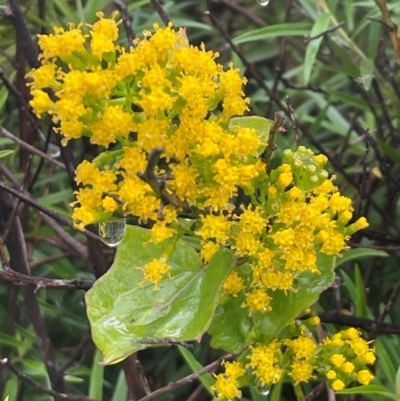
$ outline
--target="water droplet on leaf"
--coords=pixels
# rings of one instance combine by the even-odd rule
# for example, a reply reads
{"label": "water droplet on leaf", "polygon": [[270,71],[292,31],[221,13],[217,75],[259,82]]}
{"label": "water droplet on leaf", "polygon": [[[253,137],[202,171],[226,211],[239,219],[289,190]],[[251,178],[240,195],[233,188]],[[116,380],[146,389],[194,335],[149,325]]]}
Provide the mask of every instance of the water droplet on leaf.
{"label": "water droplet on leaf", "polygon": [[110,247],[114,247],[118,246],[121,242],[125,234],[126,228],[126,219],[120,219],[112,221],[104,222],[99,222],[99,234],[103,242]]}
{"label": "water droplet on leaf", "polygon": [[255,387],[256,392],[259,394],[263,395],[267,397],[269,395],[271,386],[263,386],[259,385]]}
{"label": "water droplet on leaf", "polygon": [[257,3],[261,5],[262,6],[267,6],[269,4],[270,0],[257,0]]}

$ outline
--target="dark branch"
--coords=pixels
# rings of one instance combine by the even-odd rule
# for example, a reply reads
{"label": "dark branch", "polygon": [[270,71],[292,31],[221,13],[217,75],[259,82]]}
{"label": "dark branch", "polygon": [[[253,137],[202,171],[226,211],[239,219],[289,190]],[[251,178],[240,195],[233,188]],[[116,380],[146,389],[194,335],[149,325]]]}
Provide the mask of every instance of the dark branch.
{"label": "dark branch", "polygon": [[280,127],[282,126],[284,118],[284,113],[282,112],[276,112],[275,114],[275,118],[272,125],[270,129],[267,146],[263,152],[260,156],[261,160],[268,166],[273,153],[276,147],[276,143],[277,131],[278,133]]}
{"label": "dark branch", "polygon": [[92,281],[74,279],[70,280],[43,278],[45,277],[29,276],[24,274],[13,270],[7,269],[0,269],[0,282],[12,284],[18,286],[28,286],[35,287],[35,292],[41,289],[46,288],[69,289],[76,289],[87,290],[91,288],[94,282]]}
{"label": "dark branch", "polygon": [[8,358],[0,359],[0,364],[5,366],[18,377],[29,384],[33,388],[37,390],[55,397],[55,399],[62,399],[70,401],[96,401],[89,397],[82,395],[70,393],[60,393],[50,389],[46,387],[32,379],[27,375],[19,370]]}
{"label": "dark branch", "polygon": [[227,354],[219,358],[215,361],[196,372],[184,378],[171,383],[164,387],[159,389],[144,397],[138,401],[149,401],[160,395],[191,382],[196,379],[200,376],[205,373],[213,370],[220,365],[222,360],[233,358],[231,354]]}
{"label": "dark branch", "polygon": [[305,38],[304,42],[307,43],[311,41],[326,35],[327,34],[334,31],[338,29],[346,23],[343,21],[333,27],[330,28],[314,36]]}

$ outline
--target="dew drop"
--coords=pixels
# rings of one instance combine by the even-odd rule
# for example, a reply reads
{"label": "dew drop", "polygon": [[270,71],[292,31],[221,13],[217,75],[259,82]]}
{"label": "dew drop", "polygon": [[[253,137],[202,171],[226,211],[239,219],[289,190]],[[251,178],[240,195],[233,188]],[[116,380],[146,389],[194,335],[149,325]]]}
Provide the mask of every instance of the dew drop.
{"label": "dew drop", "polygon": [[261,386],[256,386],[255,389],[257,393],[262,395],[266,397],[269,395],[271,386],[266,385],[268,386],[263,386],[259,385]]}
{"label": "dew drop", "polygon": [[257,3],[261,5],[262,6],[267,6],[269,4],[270,0],[257,0]]}
{"label": "dew drop", "polygon": [[99,234],[103,242],[110,247],[115,247],[119,245],[122,241],[126,230],[126,219],[121,219],[112,221],[104,222],[99,222]]}
{"label": "dew drop", "polygon": [[48,146],[47,154],[52,157],[54,158],[58,158],[60,156],[61,152],[60,148],[56,145],[50,143]]}

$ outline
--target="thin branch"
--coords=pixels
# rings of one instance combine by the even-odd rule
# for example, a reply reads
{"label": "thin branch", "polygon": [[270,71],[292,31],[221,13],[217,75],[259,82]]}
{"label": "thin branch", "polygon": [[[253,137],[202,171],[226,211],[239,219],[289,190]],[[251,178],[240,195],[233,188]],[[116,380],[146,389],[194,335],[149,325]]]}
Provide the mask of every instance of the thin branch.
{"label": "thin branch", "polygon": [[304,41],[304,43],[309,43],[309,42],[324,36],[327,34],[332,32],[338,29],[344,25],[346,23],[343,21],[338,24],[334,26],[323,31],[316,35],[311,37],[307,36]]}
{"label": "thin branch", "polygon": [[333,312],[329,311],[320,313],[318,315],[323,323],[331,323],[345,326],[354,327],[360,328],[365,330],[370,331],[376,330],[377,333],[396,334],[400,334],[400,325],[389,323],[383,323],[378,327],[376,321],[370,319],[353,316],[339,314],[335,311]]}
{"label": "thin branch", "polygon": [[27,23],[23,13],[21,9],[20,2],[15,0],[8,0],[5,5],[3,10],[6,17],[10,20],[13,25],[15,29],[16,34],[23,44],[25,51],[26,57],[29,63],[32,68],[37,68],[41,65],[38,60],[38,50],[35,44],[29,31]]}
{"label": "thin branch", "polygon": [[268,95],[278,106],[282,110],[283,110],[288,117],[290,116],[289,111],[284,105],[281,101],[279,97],[267,86],[263,78],[259,74],[256,68],[247,59],[233,42],[228,34],[219,21],[209,10],[204,13],[209,16],[213,25],[218,30],[229,45],[232,50],[236,53],[251,75],[260,86]]}
{"label": "thin branch", "polygon": [[12,284],[18,286],[28,286],[35,287],[35,292],[41,289],[45,288],[68,289],[74,289],[89,290],[92,286],[94,282],[93,281],[73,279],[71,280],[57,279],[53,279],[41,277],[25,275],[25,274],[9,269],[0,269],[0,282]]}
{"label": "thin branch", "polygon": [[282,112],[276,112],[275,114],[275,118],[272,125],[270,129],[267,146],[260,156],[261,160],[266,164],[268,168],[271,157],[276,148],[276,138],[280,127],[282,126],[284,118],[284,113]]}
{"label": "thin branch", "polygon": [[139,401],[149,401],[160,395],[191,382],[196,379],[203,374],[210,371],[215,369],[220,365],[222,360],[224,360],[232,358],[232,354],[226,354],[210,364],[204,367],[198,371],[192,374],[187,376],[184,378],[168,384],[168,385],[155,391],[148,395],[140,399]]}
{"label": "thin branch", "polygon": [[382,25],[387,28],[389,32],[395,31],[396,30],[395,26],[392,26],[388,24],[384,21],[378,18],[377,18],[370,16],[366,16],[365,18],[371,21],[376,22]]}
{"label": "thin branch", "polygon": [[389,31],[389,35],[394,49],[396,53],[397,59],[397,64],[400,68],[400,38],[397,36],[396,27],[391,18],[391,16],[386,3],[386,0],[375,0],[375,2],[378,6],[381,12],[384,21],[387,26],[390,27]]}
{"label": "thin branch", "polygon": [[[162,203],[161,208],[161,212],[163,207],[170,204],[178,208],[183,209],[184,212],[188,213],[199,212],[199,211],[185,202],[181,200],[176,196],[170,193],[166,189],[166,182],[170,177],[161,176],[157,176],[154,171],[160,159],[161,155],[164,151],[164,148],[160,147],[155,147],[148,156],[148,159],[146,169],[144,172],[138,172],[137,174],[144,182],[148,183],[153,190],[156,196],[160,199]],[[164,217],[160,215],[159,217]]]}
{"label": "thin branch", "polygon": [[151,2],[153,6],[163,22],[167,26],[172,22],[170,18],[159,1],[157,0],[151,0]]}
{"label": "thin branch", "polygon": [[0,126],[0,135],[8,138],[12,140],[18,144],[23,148],[28,150],[30,153],[35,154],[41,157],[42,158],[47,160],[58,167],[64,170],[66,169],[65,164],[60,162],[52,157],[33,146],[22,140],[4,128],[4,127]]}
{"label": "thin branch", "polygon": [[84,395],[69,393],[60,393],[48,388],[41,384],[37,382],[27,375],[21,371],[7,358],[2,358],[4,359],[0,359],[0,364],[5,366],[18,377],[29,384],[33,388],[37,390],[50,395],[58,399],[62,399],[70,401],[96,401],[91,398]]}
{"label": "thin branch", "polygon": [[295,116],[294,109],[291,102],[291,98],[289,94],[284,98],[288,107],[290,115],[290,121],[291,119],[293,129],[295,133],[296,142],[297,146],[300,146],[301,137],[300,134],[298,127],[297,121]]}
{"label": "thin branch", "polygon": [[[9,193],[15,196],[39,211],[66,225],[72,228],[76,229],[72,221],[51,210],[44,207],[38,203],[31,197],[27,195],[23,192],[17,190],[0,181],[0,187]],[[99,236],[88,230],[84,230],[83,233],[88,237],[96,240],[102,242]]]}
{"label": "thin branch", "polygon": [[116,7],[119,11],[121,15],[124,26],[126,32],[129,45],[133,45],[133,42],[136,36],[132,26],[132,22],[127,6],[126,0],[114,0],[114,3]]}

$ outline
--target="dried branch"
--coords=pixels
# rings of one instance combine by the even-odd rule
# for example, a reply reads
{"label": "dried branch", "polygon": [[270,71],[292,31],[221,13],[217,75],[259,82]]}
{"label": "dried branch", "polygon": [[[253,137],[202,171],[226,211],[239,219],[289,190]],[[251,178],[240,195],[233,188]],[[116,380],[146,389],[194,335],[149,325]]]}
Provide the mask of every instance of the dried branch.
{"label": "dried branch", "polygon": [[2,358],[4,359],[0,359],[0,364],[5,366],[18,377],[29,384],[33,388],[41,392],[51,395],[57,399],[61,399],[71,401],[96,401],[91,398],[84,395],[75,394],[71,393],[61,393],[48,388],[37,382],[21,371],[7,358]]}
{"label": "dried branch", "polygon": [[400,38],[397,36],[396,27],[391,18],[386,2],[386,0],[375,0],[376,5],[377,4],[380,9],[383,19],[385,23],[389,28],[389,35],[394,49],[396,53],[397,59],[397,64],[400,68]]}
{"label": "dried branch", "polygon": [[283,110],[288,117],[290,117],[289,111],[284,105],[281,101],[279,97],[267,86],[263,78],[259,74],[256,68],[251,64],[234,43],[226,31],[218,20],[209,10],[204,13],[209,16],[212,23],[215,27],[221,34],[229,45],[232,50],[236,53],[242,62],[247,68],[251,75],[260,86],[277,105],[278,105],[279,109]]}
{"label": "dried branch", "polygon": [[21,147],[27,150],[31,153],[39,156],[44,159],[48,160],[49,162],[62,169],[65,170],[66,168],[65,164],[60,162],[52,157],[33,146],[24,141],[17,137],[7,130],[4,127],[0,126],[0,135],[8,138],[19,144]]}
{"label": "dried branch", "polygon": [[166,386],[157,390],[142,398],[138,401],[149,401],[160,395],[191,382],[196,379],[200,376],[205,373],[213,370],[220,365],[222,360],[224,360],[232,358],[232,354],[226,354],[210,364],[204,367],[198,371],[181,379],[174,382],[170,383]]}
{"label": "dried branch", "polygon": [[306,36],[304,43],[309,43],[309,42],[319,38],[338,29],[344,25],[346,23],[343,21],[338,24],[332,27],[325,30],[314,36],[310,37],[311,36]]}
{"label": "dried branch", "polygon": [[[166,185],[167,180],[173,178],[166,176],[157,176],[154,171],[160,159],[161,155],[164,151],[164,148],[160,147],[155,147],[148,156],[148,160],[145,172],[138,172],[137,175],[152,188],[156,196],[162,201],[161,210],[162,212],[163,207],[171,204],[172,205],[183,210],[186,214],[195,213],[199,214],[200,211],[181,200],[176,196],[168,192],[166,189],[167,183]],[[163,218],[162,214],[161,212],[159,218]]]}
{"label": "dried branch", "polygon": [[6,4],[4,7],[4,13],[6,17],[10,20],[14,27],[16,34],[19,39],[23,44],[25,50],[25,54],[27,59],[29,63],[32,68],[37,68],[41,65],[38,60],[38,50],[35,44],[29,31],[27,23],[23,13],[20,6],[20,2],[15,0],[7,0]]}
{"label": "dried branch", "polygon": [[260,156],[261,160],[266,164],[268,169],[270,160],[274,151],[276,148],[276,138],[280,127],[282,126],[284,118],[284,113],[282,112],[277,112],[276,111],[274,120],[272,125],[270,129],[267,146]]}
{"label": "dried branch", "polygon": [[129,45],[133,45],[133,42],[136,36],[132,26],[132,22],[127,6],[126,0],[114,0],[114,3],[116,7],[119,11],[121,15],[124,26],[126,32]]}
{"label": "dried branch", "polygon": [[167,26],[172,22],[170,18],[164,9],[161,4],[158,0],[150,0],[153,6],[163,22]]}
{"label": "dried branch", "polygon": [[[37,210],[68,226],[75,229],[74,225],[72,221],[66,218],[51,210],[44,207],[38,203],[30,196],[23,192],[17,190],[9,186],[2,181],[0,181],[0,188],[4,189],[4,190],[20,199],[25,203],[31,206]],[[88,230],[84,230],[83,233],[88,237],[101,242],[101,240],[99,236]]]}
{"label": "dried branch", "polygon": [[94,282],[93,281],[73,279],[72,280],[56,279],[45,278],[43,277],[31,276],[9,269],[0,269],[0,282],[12,284],[18,286],[28,286],[35,287],[35,293],[39,290],[45,288],[68,289],[74,289],[89,290],[92,286]]}
{"label": "dried branch", "polygon": [[287,95],[285,99],[287,105],[289,110],[290,116],[290,121],[291,119],[293,129],[295,133],[296,143],[298,147],[300,144],[301,138],[300,133],[298,129],[298,126],[296,118],[294,113],[294,109],[292,105],[290,95]]}
{"label": "dried branch", "polygon": [[365,330],[370,331],[376,330],[377,333],[396,334],[400,334],[400,325],[389,323],[383,323],[378,327],[376,321],[370,319],[353,316],[339,314],[335,311],[330,311],[319,313],[318,315],[323,323],[330,323],[337,324],[350,327],[357,327]]}

